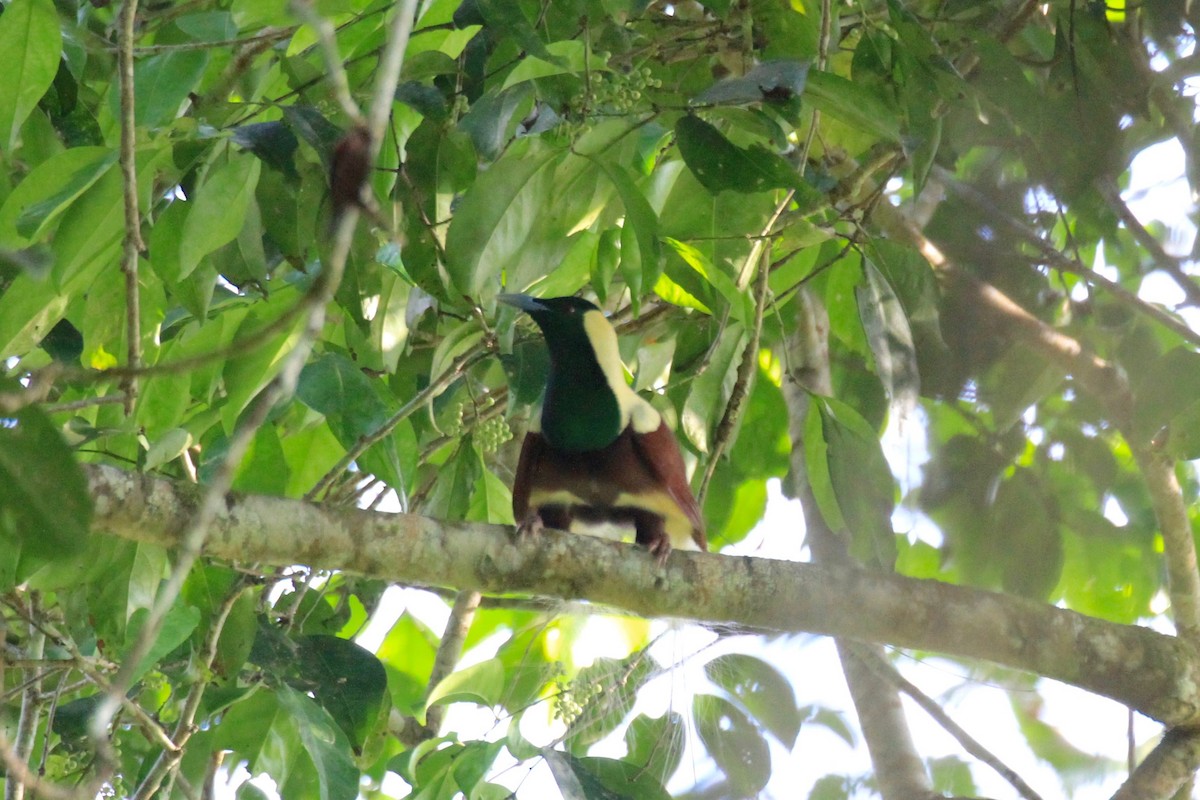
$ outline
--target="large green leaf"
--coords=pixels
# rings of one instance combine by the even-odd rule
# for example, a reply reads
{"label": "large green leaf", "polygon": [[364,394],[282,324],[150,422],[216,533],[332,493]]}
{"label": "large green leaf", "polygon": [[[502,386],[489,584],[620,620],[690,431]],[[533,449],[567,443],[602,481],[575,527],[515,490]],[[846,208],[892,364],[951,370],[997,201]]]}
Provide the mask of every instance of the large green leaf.
{"label": "large green leaf", "polygon": [[284,687],[277,691],[279,706],[286,724],[290,726],[303,749],[293,754],[294,758],[303,753],[309,758],[316,773],[320,800],[352,800],[358,796],[359,772],[350,755],[350,750],[344,734],[328,713],[303,693]]}
{"label": "large green leaf", "polygon": [[28,552],[41,555],[76,553],[88,540],[92,504],[85,477],[59,432],[38,408],[30,406],[0,420],[0,530],[19,541]]}
{"label": "large green leaf", "polygon": [[47,226],[63,212],[116,162],[117,154],[115,150],[103,147],[79,147],[64,151],[41,163],[16,186],[0,206],[0,247],[13,248],[27,247],[46,230]]}
{"label": "large green leaf", "polygon": [[746,148],[737,146],[712,125],[693,115],[686,115],[677,122],[675,131],[677,144],[684,160],[705,188],[714,194],[726,189],[743,193],[752,193],[774,188],[801,188],[801,180],[794,167],[780,156],[761,145],[752,145]]}
{"label": "large green leaf", "polygon": [[261,167],[261,161],[242,155],[231,154],[228,161],[212,169],[198,189],[183,225],[179,253],[179,273],[173,278],[180,281],[192,273],[202,258],[235,239],[244,225],[248,206],[253,199]]}
{"label": "large green leaf", "polygon": [[555,155],[554,151],[542,151],[535,154],[502,159],[481,175],[459,205],[448,230],[446,245],[447,271],[459,291],[473,297],[488,283],[495,282],[503,269],[513,266],[512,262],[549,198],[523,190],[534,176],[551,162]]}
{"label": "large green leaf", "polygon": [[11,151],[23,122],[52,84],[60,59],[61,37],[57,15],[52,0],[14,0],[5,8],[0,20],[0,53],[4,54],[5,73],[4,80],[0,82],[0,149]]}
{"label": "large green leaf", "polygon": [[786,677],[763,659],[740,653],[730,653],[718,657],[705,664],[705,671],[710,680],[731,694],[753,718],[778,738],[785,747],[792,748],[801,727],[802,713],[796,704],[794,692]]}
{"label": "large green leaf", "polygon": [[505,673],[503,665],[499,659],[490,659],[453,672],[437,684],[429,694],[426,706],[431,707],[440,703],[471,702],[488,708],[498,705],[505,686]]}
{"label": "large green leaf", "polygon": [[[201,49],[180,49],[154,55],[137,62],[134,69],[135,121],[138,126],[158,127],[169,122],[176,117],[184,103],[196,87],[209,61],[209,53]],[[110,96],[110,109],[115,117],[119,107],[119,95],[114,81],[113,90]]]}
{"label": "large green leaf", "polygon": [[666,800],[670,797],[653,772],[623,760],[595,757],[577,757],[569,753],[555,750],[544,750],[543,756],[565,800]]}
{"label": "large green leaf", "polygon": [[724,698],[706,694],[697,694],[692,702],[698,735],[711,755],[725,774],[736,796],[753,796],[763,789],[771,775],[771,761],[768,746],[759,729],[747,718],[745,714]]}
{"label": "large green leaf", "polygon": [[325,709],[349,739],[356,753],[361,751],[368,737],[377,725],[387,691],[387,677],[383,666],[374,655],[354,642],[331,635],[308,635],[299,640],[301,688],[312,693],[317,702]]}
{"label": "large green leaf", "polygon": [[[377,392],[374,383],[352,362],[343,356],[329,353],[306,365],[302,372],[297,385],[297,397],[311,408],[325,415],[332,430],[346,449],[351,448],[365,436],[376,433],[390,416],[391,410]],[[391,486],[400,488],[406,485],[401,469],[395,441],[388,436],[368,450],[361,458],[363,468],[386,481]]]}
{"label": "large green leaf", "polygon": [[837,399],[814,396],[806,432],[806,462],[812,487],[821,511],[831,528],[849,532],[852,553],[865,563],[890,569],[895,561],[896,548],[891,519],[894,502],[894,481],[874,429],[854,409]]}

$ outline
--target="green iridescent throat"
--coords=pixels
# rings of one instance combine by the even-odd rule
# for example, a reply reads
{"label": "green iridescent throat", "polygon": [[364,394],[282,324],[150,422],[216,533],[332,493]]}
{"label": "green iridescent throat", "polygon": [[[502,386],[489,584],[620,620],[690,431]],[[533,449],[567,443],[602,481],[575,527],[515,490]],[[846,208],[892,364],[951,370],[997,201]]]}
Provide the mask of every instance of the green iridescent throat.
{"label": "green iridescent throat", "polygon": [[551,355],[550,373],[545,394],[542,413],[542,433],[550,445],[557,449],[572,452],[598,450],[610,444],[620,434],[621,416],[619,404],[602,371],[578,315],[564,320],[538,320],[545,331]]}

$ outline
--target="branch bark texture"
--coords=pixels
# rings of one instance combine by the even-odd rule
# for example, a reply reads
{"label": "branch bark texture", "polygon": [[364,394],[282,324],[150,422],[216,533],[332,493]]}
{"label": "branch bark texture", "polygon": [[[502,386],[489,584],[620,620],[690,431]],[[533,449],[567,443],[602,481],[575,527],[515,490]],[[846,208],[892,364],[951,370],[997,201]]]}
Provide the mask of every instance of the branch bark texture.
{"label": "branch bark texture", "polygon": [[[215,558],[280,565],[301,563],[398,581],[500,593],[526,593],[600,603],[638,615],[737,624],[756,629],[809,632],[979,658],[1060,680],[1114,699],[1169,726],[1200,724],[1200,655],[1189,642],[1141,627],[1116,624],[1013,596],[841,566],[818,566],[757,558],[676,552],[661,571],[647,553],[636,546],[547,531],[538,539],[515,542],[511,527],[440,521],[420,516],[323,507],[297,500],[228,494],[213,522],[204,551]],[[90,465],[85,468],[95,506],[94,531],[173,548],[205,490],[201,487],[130,473],[108,466]]]}

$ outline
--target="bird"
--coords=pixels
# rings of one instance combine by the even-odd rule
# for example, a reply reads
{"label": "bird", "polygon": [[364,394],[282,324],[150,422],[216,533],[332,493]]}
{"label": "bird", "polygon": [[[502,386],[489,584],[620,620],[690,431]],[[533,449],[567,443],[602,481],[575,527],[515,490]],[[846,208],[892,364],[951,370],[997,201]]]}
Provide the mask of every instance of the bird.
{"label": "bird", "polygon": [[366,127],[360,124],[352,127],[337,141],[330,161],[329,178],[333,210],[333,225],[352,207],[369,212],[369,205],[365,200],[364,190],[373,168],[369,159],[370,149],[370,134]]}
{"label": "bird", "polygon": [[522,445],[512,491],[514,518],[521,533],[535,533],[545,527],[618,539],[632,528],[635,542],[646,547],[662,567],[673,548],[707,551],[707,543],[701,511],[690,488],[679,444],[660,413],[625,382],[615,329],[596,305],[580,297],[537,298],[523,294],[500,294],[496,298],[529,314],[540,328],[548,345],[550,364],[539,423],[528,432]]}

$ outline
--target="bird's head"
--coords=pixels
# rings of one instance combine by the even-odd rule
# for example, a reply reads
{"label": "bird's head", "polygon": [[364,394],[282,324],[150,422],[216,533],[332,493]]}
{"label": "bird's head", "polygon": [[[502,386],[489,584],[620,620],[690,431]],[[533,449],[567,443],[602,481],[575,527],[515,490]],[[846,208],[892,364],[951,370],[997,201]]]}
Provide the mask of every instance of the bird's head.
{"label": "bird's head", "polygon": [[[610,365],[604,362],[616,359],[618,372],[620,368],[616,347],[615,331],[596,305],[580,297],[535,298],[525,294],[501,294],[496,298],[501,302],[523,310],[531,316],[543,332],[553,360],[557,362],[584,357],[588,350],[593,352],[607,375]],[[612,358],[604,358],[610,352]]]}
{"label": "bird's head", "polygon": [[615,330],[596,305],[579,297],[537,298],[520,294],[502,294],[496,299],[530,314],[543,332],[550,354],[551,366],[542,418],[543,433],[557,446],[569,450],[597,449],[612,441],[630,420],[634,405],[645,405],[626,383]]}

